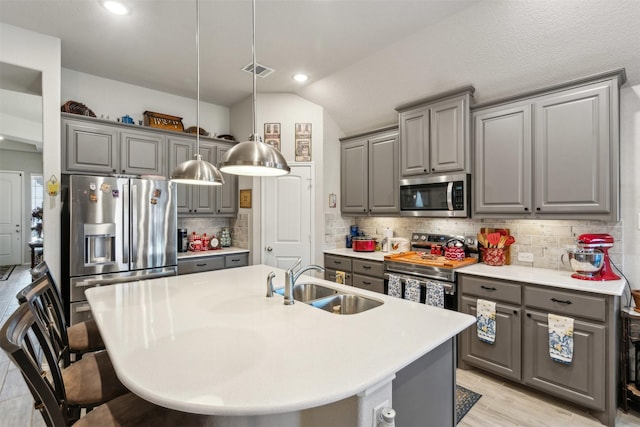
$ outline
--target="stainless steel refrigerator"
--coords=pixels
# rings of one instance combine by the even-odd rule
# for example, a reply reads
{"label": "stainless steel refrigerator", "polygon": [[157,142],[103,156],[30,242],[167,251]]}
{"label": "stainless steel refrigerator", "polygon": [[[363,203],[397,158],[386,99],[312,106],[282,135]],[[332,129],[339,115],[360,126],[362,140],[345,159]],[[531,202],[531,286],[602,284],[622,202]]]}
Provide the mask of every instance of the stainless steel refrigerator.
{"label": "stainless steel refrigerator", "polygon": [[70,175],[65,177],[66,188],[65,203],[63,207],[63,236],[68,237],[63,242],[63,253],[67,259],[63,261],[63,277],[69,278],[62,287],[62,294],[67,310],[68,321],[71,325],[91,317],[91,313],[83,291],[91,287],[168,276],[177,274],[177,216],[175,184],[169,181],[93,176]]}

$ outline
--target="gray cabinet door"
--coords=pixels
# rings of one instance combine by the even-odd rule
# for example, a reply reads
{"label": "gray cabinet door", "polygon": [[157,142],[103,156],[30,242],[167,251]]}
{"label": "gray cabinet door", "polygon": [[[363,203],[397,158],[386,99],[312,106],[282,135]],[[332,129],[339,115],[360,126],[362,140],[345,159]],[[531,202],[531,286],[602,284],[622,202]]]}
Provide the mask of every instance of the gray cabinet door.
{"label": "gray cabinet door", "polygon": [[[196,214],[210,214],[215,213],[215,196],[216,186],[206,185],[192,185],[193,198],[192,205],[192,209],[191,213]],[[202,157],[202,159],[213,164],[217,164],[217,148],[215,144],[205,141],[200,141],[199,148],[199,152]]]}
{"label": "gray cabinet door", "polygon": [[[462,360],[469,364],[520,382],[521,375],[521,307],[496,302],[496,336],[493,344],[483,342],[478,338],[476,328],[470,327],[460,334],[461,338],[459,342]],[[477,313],[476,307],[478,298],[462,296],[460,311],[475,317]]]}
{"label": "gray cabinet door", "polygon": [[398,132],[392,132],[370,139],[368,143],[369,159],[368,171],[369,179],[369,196],[368,196],[370,212],[374,214],[391,214],[399,212],[398,158],[399,153]]}
{"label": "gray cabinet door", "polygon": [[368,173],[368,140],[365,138],[361,138],[350,141],[341,143],[341,207],[343,213],[366,213],[369,209],[368,192],[369,194]]}
{"label": "gray cabinet door", "polygon": [[432,173],[452,172],[465,170],[465,152],[467,136],[465,126],[467,122],[467,113],[465,107],[465,102],[466,96],[447,100],[430,105],[430,164]]}
{"label": "gray cabinet door", "polygon": [[427,106],[401,112],[399,116],[400,126],[400,135],[401,175],[403,178],[412,177],[429,173],[429,109]]}
{"label": "gray cabinet door", "polygon": [[[238,179],[237,175],[226,174],[222,173],[226,184],[216,188],[216,214],[227,214],[229,215],[236,214],[238,210]],[[221,161],[231,147],[231,145],[217,145],[217,157],[218,161]]]}
{"label": "gray cabinet door", "polygon": [[165,175],[165,154],[167,149],[165,136],[160,134],[152,133],[129,131],[120,131],[120,152],[121,156],[120,171],[122,173],[140,175]]}
{"label": "gray cabinet door", "polygon": [[574,346],[572,362],[568,365],[551,360],[549,354],[548,314],[544,312],[527,310],[525,319],[524,356],[524,366],[523,379],[526,384],[539,389],[592,409],[605,410],[605,353],[610,352],[612,357],[617,357],[611,348],[606,348],[606,325],[574,319]]}
{"label": "gray cabinet door", "polygon": [[610,195],[611,181],[610,92],[614,89],[610,80],[561,92],[541,98],[535,103],[535,162],[536,166],[535,199],[535,211],[543,213],[607,213],[611,211],[611,199]]}
{"label": "gray cabinet door", "polygon": [[531,106],[528,102],[518,105],[511,105],[475,112],[473,116],[475,143],[475,167],[474,176],[475,186],[474,213],[531,213],[531,203],[532,155]]}
{"label": "gray cabinet door", "polygon": [[79,172],[100,173],[108,174],[118,172],[118,158],[119,150],[118,131],[115,127],[87,124],[78,122],[63,120],[62,124],[63,162],[64,172],[71,173]]}
{"label": "gray cabinet door", "polygon": [[[172,171],[181,163],[193,159],[193,153],[195,149],[195,143],[191,140],[182,138],[168,137],[168,174],[171,175]],[[192,186],[185,184],[176,184],[177,192],[177,213],[182,214],[189,213],[192,208]]]}

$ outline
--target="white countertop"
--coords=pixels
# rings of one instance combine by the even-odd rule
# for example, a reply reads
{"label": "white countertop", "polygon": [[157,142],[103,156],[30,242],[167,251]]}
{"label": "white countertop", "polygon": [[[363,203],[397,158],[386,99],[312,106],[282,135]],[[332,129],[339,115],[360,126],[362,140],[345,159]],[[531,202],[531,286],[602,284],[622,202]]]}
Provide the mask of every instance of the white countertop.
{"label": "white countertop", "polygon": [[199,251],[177,252],[177,258],[179,259],[200,257],[209,256],[216,256],[232,254],[239,253],[248,253],[250,250],[236,247],[226,247],[215,250]]}
{"label": "white countertop", "polygon": [[478,263],[472,265],[456,269],[457,274],[466,274],[522,282],[567,289],[601,294],[621,296],[625,290],[626,282],[624,279],[609,281],[593,281],[576,279],[571,277],[572,272],[512,265],[492,266],[482,263]]}
{"label": "white countertop", "polygon": [[282,296],[265,297],[267,273],[276,271],[275,287],[282,287],[285,271],[264,265],[252,266],[99,287],[88,289],[86,295],[119,378],[133,392],[148,400],[164,406],[189,412],[225,415],[254,415],[289,412],[326,404],[357,394],[384,380],[474,323],[476,318],[460,313],[428,306],[306,276],[301,277],[297,283],[312,281],[341,290],[383,300],[384,304],[368,311],[352,315],[336,315],[300,302],[285,307]]}
{"label": "white countertop", "polygon": [[332,255],[345,256],[369,260],[374,261],[384,261],[384,256],[392,253],[390,252],[375,251],[369,252],[363,252],[355,251],[351,248],[340,248],[336,249],[325,249],[323,253]]}

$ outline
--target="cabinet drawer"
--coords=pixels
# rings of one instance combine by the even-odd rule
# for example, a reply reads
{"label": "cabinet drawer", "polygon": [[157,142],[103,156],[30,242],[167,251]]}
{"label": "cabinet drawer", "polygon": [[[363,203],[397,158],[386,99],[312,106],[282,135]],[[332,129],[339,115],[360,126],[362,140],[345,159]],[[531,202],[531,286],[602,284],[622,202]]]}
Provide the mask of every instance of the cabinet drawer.
{"label": "cabinet drawer", "polygon": [[325,268],[328,268],[343,271],[350,273],[352,269],[352,262],[350,258],[336,256],[330,255],[325,255]]}
{"label": "cabinet drawer", "polygon": [[[332,282],[336,282],[336,270],[334,270],[326,268],[325,271],[324,279]],[[345,276],[345,285],[352,285],[352,276],[350,273],[346,273]]]}
{"label": "cabinet drawer", "polygon": [[542,288],[527,286],[525,289],[525,304],[529,307],[534,307],[563,315],[574,316],[602,321],[606,321],[606,301],[605,297],[587,295],[574,292],[561,291],[556,289]]}
{"label": "cabinet drawer", "polygon": [[182,260],[178,260],[178,275],[196,273],[200,272],[216,270],[225,268],[225,258],[221,256],[214,257],[200,257],[192,259]]}
{"label": "cabinet drawer", "polygon": [[237,254],[232,254],[226,255],[224,263],[226,268],[231,268],[235,267],[248,266],[248,253],[239,253]]}
{"label": "cabinet drawer", "polygon": [[356,287],[384,294],[384,279],[380,278],[375,278],[354,273],[352,283],[354,287]]}
{"label": "cabinet drawer", "polygon": [[460,292],[465,295],[473,295],[490,300],[502,301],[520,305],[522,300],[522,286],[518,284],[499,281],[494,279],[490,279],[474,276],[460,275]]}
{"label": "cabinet drawer", "polygon": [[381,278],[383,277],[383,264],[379,262],[362,260],[356,259],[352,259],[352,270],[354,274],[357,273],[376,277]]}

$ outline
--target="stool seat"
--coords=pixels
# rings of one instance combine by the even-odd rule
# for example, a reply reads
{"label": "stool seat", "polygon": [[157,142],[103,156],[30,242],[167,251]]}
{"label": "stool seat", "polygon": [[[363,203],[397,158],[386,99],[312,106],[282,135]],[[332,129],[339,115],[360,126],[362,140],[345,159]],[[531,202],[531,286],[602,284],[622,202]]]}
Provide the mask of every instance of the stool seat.
{"label": "stool seat", "polygon": [[119,381],[116,374],[111,361],[106,351],[85,354],[83,358],[67,367],[62,370],[62,377],[66,393],[67,403],[71,405],[83,407],[88,406],[96,406],[128,392],[124,385]]}
{"label": "stool seat", "polygon": [[67,328],[67,332],[69,349],[72,353],[82,353],[104,349],[105,346],[96,323],[94,319],[90,319],[71,326]]}

